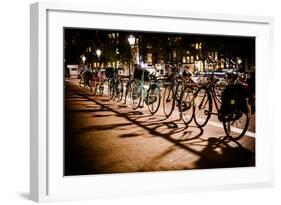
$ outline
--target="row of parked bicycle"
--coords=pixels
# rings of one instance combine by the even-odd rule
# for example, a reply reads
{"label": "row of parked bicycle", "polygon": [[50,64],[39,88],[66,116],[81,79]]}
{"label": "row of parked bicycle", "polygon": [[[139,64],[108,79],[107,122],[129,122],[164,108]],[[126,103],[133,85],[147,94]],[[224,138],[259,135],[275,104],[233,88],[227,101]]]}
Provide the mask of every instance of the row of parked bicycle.
{"label": "row of parked bicycle", "polygon": [[253,93],[248,90],[253,90],[245,80],[243,74],[233,71],[226,73],[224,77],[217,77],[215,72],[206,73],[203,75],[194,76],[188,71],[182,71],[176,66],[169,66],[172,73],[169,79],[160,82],[153,74],[137,65],[134,69],[134,79],[129,79],[126,83],[118,73],[118,69],[107,72],[97,72],[94,74],[89,71],[83,71],[81,74],[80,86],[89,89],[95,95],[104,95],[105,84],[107,83],[109,99],[120,102],[123,98],[125,105],[129,99],[132,109],[142,108],[147,105],[149,112],[153,115],[158,111],[162,100],[163,111],[166,117],[169,118],[176,109],[184,123],[188,125],[194,120],[197,126],[201,128],[207,124],[212,114],[216,115],[219,121],[222,122],[224,130],[227,136],[235,140],[242,138],[245,134],[249,126],[250,113],[253,112],[255,102]]}

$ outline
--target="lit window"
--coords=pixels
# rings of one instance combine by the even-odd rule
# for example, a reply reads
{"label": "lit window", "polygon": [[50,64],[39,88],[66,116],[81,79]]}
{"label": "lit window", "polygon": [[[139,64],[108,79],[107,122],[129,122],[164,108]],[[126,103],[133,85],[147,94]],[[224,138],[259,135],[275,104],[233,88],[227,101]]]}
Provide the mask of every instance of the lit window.
{"label": "lit window", "polygon": [[186,58],[187,63],[190,63],[190,57],[188,55]]}
{"label": "lit window", "polygon": [[177,56],[177,55],[176,51],[173,51],[173,58],[176,58]]}
{"label": "lit window", "polygon": [[190,59],[190,63],[194,63],[194,56],[191,56]]}
{"label": "lit window", "polygon": [[187,57],[183,56],[182,61],[182,63],[186,63],[186,58]]}
{"label": "lit window", "polygon": [[218,60],[218,52],[215,52],[215,59]]}

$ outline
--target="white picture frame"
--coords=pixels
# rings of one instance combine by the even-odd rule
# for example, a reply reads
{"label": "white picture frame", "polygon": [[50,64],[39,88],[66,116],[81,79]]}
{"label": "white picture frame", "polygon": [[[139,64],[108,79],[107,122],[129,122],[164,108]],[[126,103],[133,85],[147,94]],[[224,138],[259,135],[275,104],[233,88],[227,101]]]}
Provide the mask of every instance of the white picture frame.
{"label": "white picture frame", "polygon": [[[178,11],[146,10],[119,8],[109,8],[99,7],[95,5],[39,2],[31,5],[30,26],[30,75],[31,79],[30,86],[30,117],[31,121],[30,134],[30,198],[38,202],[43,201],[64,200],[136,195],[143,194],[152,194],[241,188],[262,187],[273,186],[273,133],[270,129],[270,123],[272,119],[272,113],[263,107],[271,107],[271,84],[270,79],[263,79],[262,68],[271,67],[273,40],[273,18],[267,17],[216,14],[212,13],[199,13]],[[53,69],[62,65],[63,48],[62,39],[62,30],[64,26],[69,27],[98,28],[108,28],[116,29],[125,28],[135,30],[164,31],[171,31],[214,34],[229,35],[256,36],[256,87],[257,91],[256,148],[256,166],[251,168],[239,168],[195,170],[188,171],[122,174],[91,176],[64,177],[62,172],[63,146],[62,127],[63,123],[61,119],[63,108],[62,98],[63,92],[61,78],[64,69]],[[268,87],[262,86],[260,82],[264,82]],[[126,19],[126,25],[121,23]],[[181,25],[187,25],[188,29]]]}

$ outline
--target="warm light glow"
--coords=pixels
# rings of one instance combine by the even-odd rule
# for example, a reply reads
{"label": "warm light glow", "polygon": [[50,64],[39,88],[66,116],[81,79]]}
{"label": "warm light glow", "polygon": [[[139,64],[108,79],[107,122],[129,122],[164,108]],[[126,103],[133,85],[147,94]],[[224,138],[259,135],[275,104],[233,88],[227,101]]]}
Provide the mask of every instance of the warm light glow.
{"label": "warm light glow", "polygon": [[98,50],[97,48],[96,53],[98,57],[99,58],[101,54],[101,50],[99,48]]}
{"label": "warm light glow", "polygon": [[128,39],[128,41],[131,47],[134,47],[135,41],[135,37],[132,35],[130,35]]}
{"label": "warm light glow", "polygon": [[86,60],[86,58],[83,54],[82,58],[83,64]]}
{"label": "warm light glow", "polygon": [[242,62],[242,61],[239,57],[238,62],[239,66]]}

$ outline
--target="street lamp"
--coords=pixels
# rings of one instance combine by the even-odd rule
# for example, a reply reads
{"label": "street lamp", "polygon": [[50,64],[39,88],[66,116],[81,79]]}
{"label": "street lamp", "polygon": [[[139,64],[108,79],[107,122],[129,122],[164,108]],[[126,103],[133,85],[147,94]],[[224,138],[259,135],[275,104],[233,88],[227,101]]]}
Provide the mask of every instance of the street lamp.
{"label": "street lamp", "polygon": [[83,71],[85,68],[85,64],[86,58],[83,54],[82,56],[81,59],[82,57],[83,67]]}
{"label": "street lamp", "polygon": [[129,45],[130,43],[131,48],[134,48],[136,38],[135,40],[135,37],[132,35],[130,35],[128,39]]}
{"label": "street lamp", "polygon": [[[131,62],[133,68],[134,65],[134,49],[136,38],[132,35],[130,35],[128,39],[128,41],[131,47],[131,53],[132,59]],[[129,65],[129,79],[131,79],[131,69]]]}
{"label": "street lamp", "polygon": [[[98,49],[96,51],[97,58],[98,56],[98,62],[100,59],[101,51],[102,50]],[[100,66],[100,65],[99,64],[99,66]]]}
{"label": "street lamp", "polygon": [[97,48],[96,53],[98,57],[99,58],[101,54],[101,50],[99,48],[98,50]]}
{"label": "street lamp", "polygon": [[242,63],[242,59],[240,58],[238,58],[237,63],[240,65]]}
{"label": "street lamp", "polygon": [[83,64],[85,63],[86,59],[86,58],[83,54],[82,58]]}

